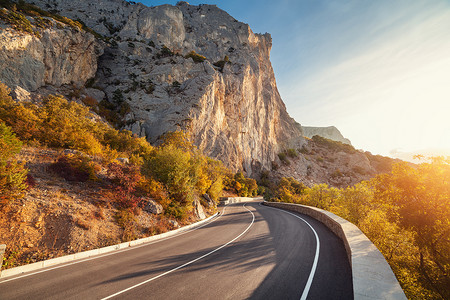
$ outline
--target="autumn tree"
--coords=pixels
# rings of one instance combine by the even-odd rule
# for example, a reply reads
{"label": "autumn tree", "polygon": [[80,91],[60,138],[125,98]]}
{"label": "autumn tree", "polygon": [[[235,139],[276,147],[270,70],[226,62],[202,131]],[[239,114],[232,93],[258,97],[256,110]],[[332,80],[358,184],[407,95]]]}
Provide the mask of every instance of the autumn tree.
{"label": "autumn tree", "polygon": [[22,164],[17,162],[13,157],[21,151],[22,144],[16,137],[9,127],[0,122],[0,200],[0,205],[6,204],[13,199],[20,196],[27,187],[26,183],[27,171]]}
{"label": "autumn tree", "polygon": [[374,180],[375,196],[379,202],[391,204],[388,216],[390,220],[397,220],[402,228],[415,233],[415,242],[418,247],[418,263],[422,281],[429,288],[445,299],[450,298],[450,215],[450,162],[441,158],[436,158],[430,163],[423,163],[415,167],[407,163],[395,164],[391,173],[380,175]]}

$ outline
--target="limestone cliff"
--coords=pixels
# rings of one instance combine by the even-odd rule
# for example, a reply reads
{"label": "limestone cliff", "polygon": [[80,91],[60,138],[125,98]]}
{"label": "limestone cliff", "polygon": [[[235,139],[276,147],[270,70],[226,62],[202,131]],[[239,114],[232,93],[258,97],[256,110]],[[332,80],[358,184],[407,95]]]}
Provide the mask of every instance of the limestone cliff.
{"label": "limestone cliff", "polygon": [[[1,24],[0,39],[0,80],[12,88],[18,86],[32,92],[45,85],[52,85],[58,87],[64,84],[84,85],[85,81],[94,76],[97,70],[97,59],[103,52],[101,44],[97,41],[93,35],[50,18],[40,19],[41,24],[45,21],[45,28],[40,28],[39,34],[18,31],[5,24]],[[34,24],[38,22],[37,18],[29,17],[30,23]]]}
{"label": "limestone cliff", "polygon": [[106,93],[106,99],[113,104],[125,101],[130,107],[129,113],[125,116],[126,128],[154,142],[165,132],[182,129],[191,133],[196,145],[208,155],[222,160],[234,170],[244,170],[247,174],[264,169],[269,170],[281,149],[300,147],[304,142],[301,132],[289,116],[278,92],[272,67],[270,62],[271,38],[269,34],[254,34],[248,25],[237,21],[225,12],[213,5],[192,6],[180,1],[176,6],[166,5],[151,7],[115,0],[104,0],[94,5],[91,1],[52,1],[34,0],[35,4],[45,9],[50,9],[68,17],[80,20],[95,30],[111,38],[111,46],[105,49],[105,54],[99,58],[95,86]]}
{"label": "limestone cliff", "polygon": [[343,136],[339,130],[334,126],[322,127],[315,127],[301,126],[303,133],[304,136],[308,138],[312,138],[314,135],[318,135],[328,139],[340,142],[351,145],[351,141]]}
{"label": "limestone cliff", "polygon": [[[59,93],[75,100],[88,96],[95,99],[104,108],[115,110],[120,117],[117,124],[155,143],[166,132],[182,129],[190,133],[196,145],[207,155],[221,160],[234,171],[241,170],[254,177],[264,170],[272,171],[275,177],[290,176],[307,183],[326,182],[335,185],[351,184],[378,172],[380,161],[355,150],[347,152],[333,150],[333,145],[316,145],[314,141],[303,139],[317,134],[330,139],[350,144],[335,127],[318,128],[301,126],[290,117],[278,92],[270,58],[272,41],[269,34],[254,34],[248,25],[240,22],[213,5],[192,6],[185,2],[179,2],[176,6],[166,5],[151,7],[119,0],[80,1],[64,0],[33,0],[34,4],[53,13],[42,16],[26,15],[32,30],[21,31],[0,17],[0,80],[12,88],[17,99],[27,99],[43,93]],[[285,160],[286,154],[295,154],[290,165]],[[54,13],[62,15],[80,22],[75,24]],[[96,33],[89,28],[104,36],[101,41]]]}

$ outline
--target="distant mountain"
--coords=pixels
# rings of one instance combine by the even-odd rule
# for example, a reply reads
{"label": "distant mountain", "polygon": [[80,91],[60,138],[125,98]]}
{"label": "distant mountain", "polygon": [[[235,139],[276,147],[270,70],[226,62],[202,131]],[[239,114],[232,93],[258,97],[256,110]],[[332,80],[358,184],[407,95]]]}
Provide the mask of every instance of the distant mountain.
{"label": "distant mountain", "polygon": [[419,163],[422,162],[428,158],[432,157],[436,157],[440,156],[445,157],[450,157],[450,149],[442,149],[428,148],[430,149],[426,149],[414,151],[403,151],[399,149],[394,149],[390,151],[390,155],[391,157],[415,163]]}
{"label": "distant mountain", "polygon": [[336,141],[351,145],[351,141],[343,136],[339,130],[334,126],[322,127],[317,127],[301,126],[301,127],[303,131],[303,136],[308,137],[306,138],[311,138],[315,135],[318,135],[325,138]]}

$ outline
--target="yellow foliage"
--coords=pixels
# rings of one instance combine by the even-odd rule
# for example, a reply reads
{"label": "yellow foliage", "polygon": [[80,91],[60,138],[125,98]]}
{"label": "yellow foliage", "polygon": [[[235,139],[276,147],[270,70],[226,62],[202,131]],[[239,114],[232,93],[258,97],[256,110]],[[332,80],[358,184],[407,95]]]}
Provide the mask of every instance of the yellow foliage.
{"label": "yellow foliage", "polygon": [[284,178],[280,181],[276,194],[277,200],[299,203],[318,207],[331,211],[357,225],[374,243],[387,259],[409,299],[450,299],[450,245],[448,241],[450,237],[450,161],[442,158],[433,158],[431,162],[413,166],[407,163],[401,163],[394,165],[390,173],[379,175],[371,180],[343,189],[331,188],[324,184],[320,184],[306,189],[300,197],[292,191],[290,179]]}

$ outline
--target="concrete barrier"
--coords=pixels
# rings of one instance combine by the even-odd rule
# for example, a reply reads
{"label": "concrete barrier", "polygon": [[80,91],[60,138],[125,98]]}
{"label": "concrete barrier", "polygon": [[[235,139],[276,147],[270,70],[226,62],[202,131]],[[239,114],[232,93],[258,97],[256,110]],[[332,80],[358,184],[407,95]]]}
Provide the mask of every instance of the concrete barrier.
{"label": "concrete barrier", "polygon": [[1,272],[3,261],[3,256],[6,249],[6,245],[5,244],[1,244],[0,247],[0,275],[1,277]]}
{"label": "concrete barrier", "polygon": [[295,204],[275,202],[264,202],[263,204],[269,206],[296,212],[307,215],[321,222],[340,238],[343,242],[346,249],[352,272],[354,299],[407,299],[392,270],[382,254],[376,247],[364,234],[358,227],[342,218],[332,213],[318,208]]}
{"label": "concrete barrier", "polygon": [[247,197],[225,197],[220,200],[220,203],[226,205],[234,203],[249,202],[257,200],[263,200],[263,197],[257,197],[253,198]]}
{"label": "concrete barrier", "polygon": [[98,255],[107,253],[126,248],[150,242],[169,237],[198,227],[206,223],[219,214],[217,212],[216,214],[206,219],[193,224],[182,227],[178,229],[157,235],[144,238],[132,241],[96,249],[86,251],[51,259],[4,270],[0,272],[0,278],[3,278],[12,276],[27,272],[33,271],[52,266],[80,259],[92,257]]}

